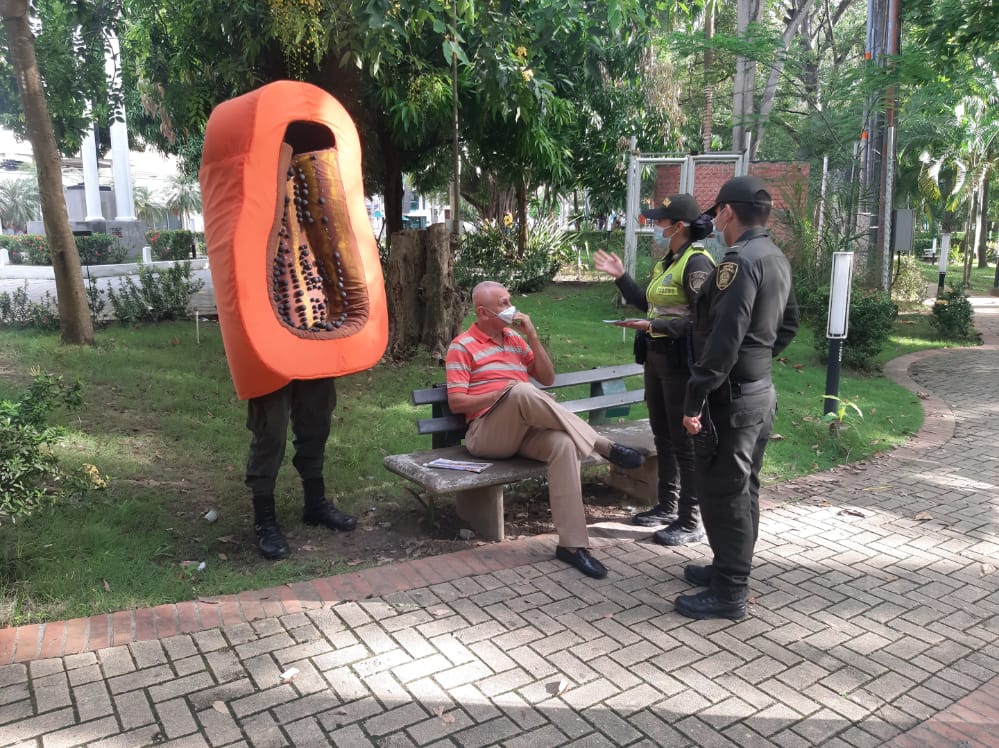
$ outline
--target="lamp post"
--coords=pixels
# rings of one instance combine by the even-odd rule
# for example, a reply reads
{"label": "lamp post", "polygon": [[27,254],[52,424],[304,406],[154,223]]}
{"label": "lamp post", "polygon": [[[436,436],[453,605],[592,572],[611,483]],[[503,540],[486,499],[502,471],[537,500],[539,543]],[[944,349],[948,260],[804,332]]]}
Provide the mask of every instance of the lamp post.
{"label": "lamp post", "polygon": [[941,242],[940,253],[938,263],[938,283],[937,298],[943,297],[945,278],[947,270],[950,251],[950,233],[944,233]]}
{"label": "lamp post", "polygon": [[833,252],[827,327],[826,335],[829,341],[826,387],[824,401],[824,414],[836,413],[839,387],[839,379],[842,359],[843,341],[847,338],[852,281],[854,252]]}

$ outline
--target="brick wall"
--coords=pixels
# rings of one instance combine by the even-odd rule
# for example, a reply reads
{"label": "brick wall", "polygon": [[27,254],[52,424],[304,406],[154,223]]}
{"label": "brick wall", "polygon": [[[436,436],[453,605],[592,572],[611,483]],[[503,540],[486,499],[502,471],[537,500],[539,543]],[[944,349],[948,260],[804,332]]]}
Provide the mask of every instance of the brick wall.
{"label": "brick wall", "polygon": [[[752,162],[748,172],[764,180],[773,198],[775,211],[793,206],[797,209],[803,207],[807,191],[810,165],[806,162]],[[697,165],[694,174],[694,196],[701,208],[706,210],[712,206],[722,184],[735,176],[735,163],[708,163]],[[680,176],[680,164],[666,164],[658,167],[654,200],[657,205],[664,197],[679,192]],[[643,196],[642,204],[647,205],[647,197]]]}

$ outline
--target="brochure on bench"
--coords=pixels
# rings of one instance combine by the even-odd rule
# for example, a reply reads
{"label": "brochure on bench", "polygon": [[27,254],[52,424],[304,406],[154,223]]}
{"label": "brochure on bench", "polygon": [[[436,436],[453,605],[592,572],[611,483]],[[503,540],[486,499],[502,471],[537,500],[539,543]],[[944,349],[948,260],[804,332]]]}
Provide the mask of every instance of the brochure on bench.
{"label": "brochure on bench", "polygon": [[480,473],[493,465],[491,463],[487,463],[471,461],[455,460],[442,458],[438,458],[425,464],[425,467],[464,471]]}

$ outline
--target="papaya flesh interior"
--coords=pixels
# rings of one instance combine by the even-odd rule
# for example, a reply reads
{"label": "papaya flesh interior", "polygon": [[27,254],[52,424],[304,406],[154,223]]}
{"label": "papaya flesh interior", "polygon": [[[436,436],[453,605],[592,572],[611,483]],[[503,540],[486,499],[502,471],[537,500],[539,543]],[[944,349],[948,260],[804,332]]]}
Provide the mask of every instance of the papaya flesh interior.
{"label": "papaya flesh interior", "polygon": [[278,217],[272,230],[267,253],[269,291],[272,307],[281,324],[290,332],[301,337],[320,339],[342,338],[358,333],[367,323],[369,312],[368,290],[357,244],[350,222],[333,132],[324,125],[308,122],[293,122],[287,127],[279,161],[278,186]]}

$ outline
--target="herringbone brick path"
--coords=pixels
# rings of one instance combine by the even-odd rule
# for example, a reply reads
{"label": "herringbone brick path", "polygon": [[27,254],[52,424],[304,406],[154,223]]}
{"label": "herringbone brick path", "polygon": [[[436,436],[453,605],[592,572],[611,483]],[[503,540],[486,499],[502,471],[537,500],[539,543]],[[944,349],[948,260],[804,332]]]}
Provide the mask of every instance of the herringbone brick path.
{"label": "herringbone brick path", "polygon": [[[914,355],[892,366],[896,377],[909,376],[929,413],[926,426],[908,447],[883,458],[781,485],[768,493],[754,569],[752,615],[742,622],[687,620],[672,612],[673,597],[690,589],[680,575],[687,560],[702,561],[706,546],[670,550],[647,542],[648,531],[614,523],[595,527],[594,542],[612,573],[597,583],[552,560],[552,539],[530,539],[239,596],[0,632],[0,746],[124,746],[153,744],[231,746],[687,746],[999,746],[999,595],[997,515],[999,508],[999,403],[992,380],[999,367],[999,348],[991,346]],[[977,323],[995,342],[999,319],[980,309]]]}

